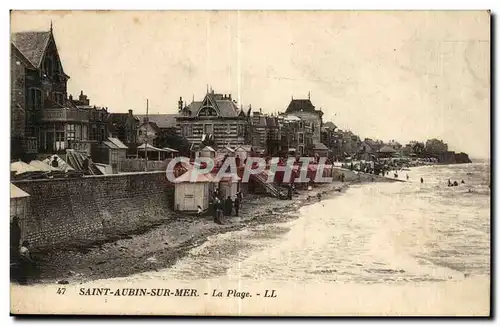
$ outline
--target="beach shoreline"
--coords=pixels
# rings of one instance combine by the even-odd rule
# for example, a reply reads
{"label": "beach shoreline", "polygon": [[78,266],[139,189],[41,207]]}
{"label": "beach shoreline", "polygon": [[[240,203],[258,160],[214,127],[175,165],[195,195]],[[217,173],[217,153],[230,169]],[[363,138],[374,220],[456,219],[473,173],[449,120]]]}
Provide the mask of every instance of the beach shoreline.
{"label": "beach shoreline", "polygon": [[82,247],[70,245],[66,248],[55,248],[49,251],[33,252],[38,266],[31,280],[33,284],[41,283],[46,284],[83,282],[127,276],[140,273],[165,269],[172,266],[192,249],[205,243],[210,236],[237,231],[254,225],[289,221],[296,218],[292,213],[300,208],[318,202],[317,194],[320,193],[322,199],[332,198],[344,192],[350,185],[369,182],[393,182],[397,180],[363,173],[355,173],[349,170],[339,169],[337,173],[345,173],[345,182],[336,181],[315,185],[312,190],[297,190],[293,200],[279,200],[263,195],[248,194],[244,198],[240,216],[227,217],[225,223],[221,225],[214,223],[212,216],[205,215],[200,217],[193,215],[174,212],[172,217],[158,224],[148,226],[125,235],[120,235]]}

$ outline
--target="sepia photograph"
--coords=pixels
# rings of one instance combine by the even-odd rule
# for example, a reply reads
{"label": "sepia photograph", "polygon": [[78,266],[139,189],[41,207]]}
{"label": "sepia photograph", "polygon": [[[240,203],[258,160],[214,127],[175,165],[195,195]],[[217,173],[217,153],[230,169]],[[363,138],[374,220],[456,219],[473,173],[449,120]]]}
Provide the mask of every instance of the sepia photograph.
{"label": "sepia photograph", "polygon": [[11,10],[10,15],[10,314],[15,315],[299,316],[491,316],[491,89],[491,11],[461,11],[197,10],[187,11]]}

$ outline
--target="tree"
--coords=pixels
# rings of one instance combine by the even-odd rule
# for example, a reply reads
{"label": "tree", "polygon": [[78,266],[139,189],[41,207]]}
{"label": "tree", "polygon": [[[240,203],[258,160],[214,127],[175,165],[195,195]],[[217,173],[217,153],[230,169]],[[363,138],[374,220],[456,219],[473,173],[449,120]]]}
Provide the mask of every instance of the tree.
{"label": "tree", "polygon": [[434,138],[426,141],[425,147],[425,151],[430,154],[437,154],[442,153],[448,151],[448,145],[441,140],[439,140]]}
{"label": "tree", "polygon": [[185,156],[189,156],[190,150],[190,146],[189,141],[185,138],[176,134],[175,131],[165,131],[160,134],[156,140],[158,145],[160,148],[167,147],[178,150],[180,154]]}
{"label": "tree", "polygon": [[422,154],[424,151],[425,147],[424,143],[420,142],[412,142],[411,146],[412,148],[412,152],[418,155],[418,154]]}

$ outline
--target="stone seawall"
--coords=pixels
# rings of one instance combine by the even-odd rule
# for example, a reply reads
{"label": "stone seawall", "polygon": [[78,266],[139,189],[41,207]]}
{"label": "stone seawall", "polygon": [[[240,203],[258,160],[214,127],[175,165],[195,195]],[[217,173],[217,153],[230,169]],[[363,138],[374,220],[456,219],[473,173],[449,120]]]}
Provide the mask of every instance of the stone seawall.
{"label": "stone seawall", "polygon": [[156,224],[171,217],[172,213],[170,209],[173,195],[173,188],[168,185],[164,171],[136,173],[64,179],[12,181],[15,185],[30,194],[28,210],[26,216],[26,239],[31,242],[31,246],[38,249],[66,245],[84,245],[104,240]]}

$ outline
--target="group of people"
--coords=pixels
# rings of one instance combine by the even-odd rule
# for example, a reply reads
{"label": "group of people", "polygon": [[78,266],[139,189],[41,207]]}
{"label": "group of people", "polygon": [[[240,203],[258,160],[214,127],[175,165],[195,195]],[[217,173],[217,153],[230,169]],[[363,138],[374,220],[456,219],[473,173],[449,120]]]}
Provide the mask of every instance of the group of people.
{"label": "group of people", "polygon": [[11,222],[10,229],[10,254],[11,274],[15,280],[21,284],[27,284],[29,277],[34,266],[34,262],[31,257],[28,247],[29,247],[29,241],[21,241],[22,236],[22,232],[21,228],[19,224],[19,218],[16,216],[14,216]]}
{"label": "group of people", "polygon": [[225,216],[227,217],[232,216],[234,210],[235,216],[239,216],[239,211],[242,206],[242,198],[243,196],[241,191],[237,191],[234,202],[230,195],[224,200],[221,195],[218,188],[212,193],[211,200],[211,204],[212,212],[214,217],[214,221],[218,224],[222,224],[223,217]]}
{"label": "group of people", "polygon": [[[448,178],[448,187],[457,186],[459,185],[457,181],[451,182],[450,178],[449,180]],[[465,181],[463,180],[462,179],[461,184],[465,184]]]}

